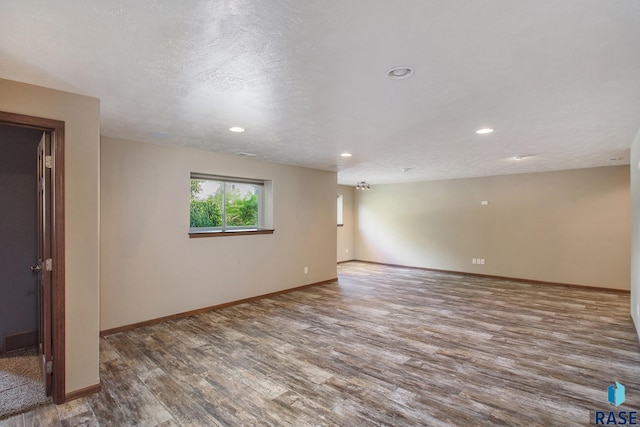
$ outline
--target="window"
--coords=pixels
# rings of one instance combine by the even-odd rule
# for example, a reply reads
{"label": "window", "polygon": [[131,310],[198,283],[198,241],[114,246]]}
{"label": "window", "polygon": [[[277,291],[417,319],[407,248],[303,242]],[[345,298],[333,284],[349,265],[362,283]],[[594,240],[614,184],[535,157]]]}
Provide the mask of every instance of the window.
{"label": "window", "polygon": [[265,181],[239,178],[217,176],[192,173],[190,183],[190,233],[210,233],[252,231],[262,230],[264,223],[264,192]]}
{"label": "window", "polygon": [[337,196],[337,224],[338,226],[342,226],[344,225],[343,218],[343,195],[339,194]]}

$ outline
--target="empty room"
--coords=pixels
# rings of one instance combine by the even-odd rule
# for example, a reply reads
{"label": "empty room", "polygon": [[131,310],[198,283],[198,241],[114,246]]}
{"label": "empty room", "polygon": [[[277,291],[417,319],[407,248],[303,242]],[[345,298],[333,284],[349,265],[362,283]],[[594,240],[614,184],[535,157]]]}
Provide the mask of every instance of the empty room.
{"label": "empty room", "polygon": [[640,3],[634,0],[329,1],[258,0],[0,1],[0,427],[49,426],[471,426],[638,425],[640,405]]}

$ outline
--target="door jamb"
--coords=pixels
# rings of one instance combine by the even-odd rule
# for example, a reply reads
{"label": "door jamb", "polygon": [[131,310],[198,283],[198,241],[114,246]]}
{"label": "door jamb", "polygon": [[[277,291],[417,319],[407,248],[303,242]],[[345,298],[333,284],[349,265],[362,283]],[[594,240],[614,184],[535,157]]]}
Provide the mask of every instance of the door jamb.
{"label": "door jamb", "polygon": [[0,111],[0,124],[37,129],[51,133],[52,177],[52,253],[53,270],[52,275],[52,317],[51,321],[53,369],[52,382],[52,399],[55,404],[64,403],[66,399],[65,390],[65,253],[64,180],[64,139],[65,122],[56,120]]}

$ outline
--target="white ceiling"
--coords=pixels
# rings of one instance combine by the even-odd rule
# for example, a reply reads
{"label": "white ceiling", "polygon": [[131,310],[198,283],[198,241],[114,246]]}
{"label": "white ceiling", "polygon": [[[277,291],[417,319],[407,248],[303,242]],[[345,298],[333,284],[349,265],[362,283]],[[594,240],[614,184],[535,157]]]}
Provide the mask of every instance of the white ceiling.
{"label": "white ceiling", "polygon": [[[338,171],[339,183],[352,184],[363,179],[373,184],[544,171],[628,163],[631,143],[640,126],[640,1],[636,0],[226,0],[0,0],[0,77],[101,98],[102,135],[230,153],[249,152],[264,160]],[[390,67],[408,65],[416,71],[410,79],[392,80],[385,76]],[[495,128],[494,134],[476,135],[473,131],[484,126]],[[229,126],[245,126],[245,134],[229,133]],[[515,155],[531,156],[519,162],[509,159]],[[339,157],[343,151],[354,153],[349,159]],[[415,168],[404,174],[400,168]]]}

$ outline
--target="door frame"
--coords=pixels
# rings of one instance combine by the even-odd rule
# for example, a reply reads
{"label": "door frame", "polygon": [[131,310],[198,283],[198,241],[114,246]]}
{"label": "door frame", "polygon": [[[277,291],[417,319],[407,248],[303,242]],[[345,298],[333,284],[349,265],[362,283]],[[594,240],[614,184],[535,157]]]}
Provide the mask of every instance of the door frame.
{"label": "door frame", "polygon": [[64,179],[64,150],[65,122],[56,120],[0,111],[0,124],[37,129],[51,134],[52,178],[52,211],[51,244],[52,270],[51,285],[52,289],[51,328],[53,365],[52,380],[52,398],[54,403],[59,404],[64,403],[66,399],[65,390],[65,238]]}

